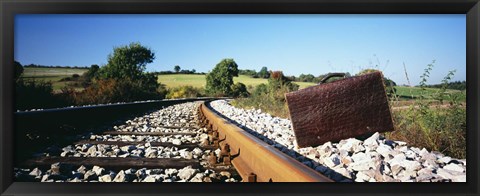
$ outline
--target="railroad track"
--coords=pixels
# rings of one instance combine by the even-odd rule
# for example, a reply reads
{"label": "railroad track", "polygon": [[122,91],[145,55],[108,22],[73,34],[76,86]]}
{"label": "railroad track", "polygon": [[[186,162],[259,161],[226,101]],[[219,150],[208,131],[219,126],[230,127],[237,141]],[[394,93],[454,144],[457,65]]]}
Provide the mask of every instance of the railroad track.
{"label": "railroad track", "polygon": [[199,106],[200,102],[190,102],[171,106],[127,121],[123,125],[113,126],[111,130],[84,135],[81,139],[59,149],[55,149],[39,154],[35,157],[22,162],[19,167],[29,172],[28,175],[17,175],[17,179],[21,181],[42,181],[46,182],[57,181],[81,182],[85,181],[114,182],[168,182],[177,181],[184,182],[188,181],[195,182],[229,182],[242,181],[240,177],[231,165],[217,164],[209,164],[208,159],[210,153],[219,153],[221,149],[208,143],[207,129],[197,126],[197,116],[195,108]]}
{"label": "railroad track", "polygon": [[110,130],[84,135],[72,144],[38,154],[34,157],[20,163],[16,168],[16,181],[75,182],[93,181],[106,182],[171,182],[175,181],[184,182],[287,182],[292,181],[309,182],[313,181],[330,182],[331,180],[255,137],[224,119],[211,109],[208,102],[201,102],[197,101],[174,105],[127,121],[123,124],[115,126]]}
{"label": "railroad track", "polygon": [[[466,160],[457,159],[423,149],[407,146],[405,142],[387,140],[376,133],[363,141],[353,138],[342,140],[337,143],[328,142],[320,146],[296,149],[288,121],[272,117],[259,111],[250,111],[233,108],[224,101],[210,102],[213,99],[172,100],[144,103],[72,109],[64,109],[18,113],[16,128],[15,181],[124,182],[298,182],[404,182],[466,182]],[[37,144],[49,144],[53,141],[63,141],[59,148],[51,146],[33,158],[17,155],[32,155],[28,148],[40,149]],[[101,127],[99,121],[117,121],[116,126],[110,125],[103,129],[85,135],[85,130],[93,130],[89,127]],[[20,139],[22,135],[34,133],[30,140]],[[81,133],[82,136],[73,137],[70,133]],[[44,121],[49,119],[61,119],[56,121]],[[44,133],[41,137],[34,135]]]}
{"label": "railroad track", "polygon": [[216,145],[220,146],[222,150],[220,159],[226,164],[233,164],[245,182],[332,182],[332,180],[324,176],[261,140],[233,124],[226,119],[222,117],[209,106],[209,101],[198,107],[201,124],[209,129],[209,136]]}

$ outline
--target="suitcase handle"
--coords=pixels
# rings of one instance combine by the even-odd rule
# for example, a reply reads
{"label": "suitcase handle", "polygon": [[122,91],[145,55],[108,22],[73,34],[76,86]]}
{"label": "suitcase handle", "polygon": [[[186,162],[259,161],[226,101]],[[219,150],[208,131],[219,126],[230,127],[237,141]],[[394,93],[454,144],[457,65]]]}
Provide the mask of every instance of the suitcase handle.
{"label": "suitcase handle", "polygon": [[344,73],[329,73],[323,78],[322,79],[319,84],[323,84],[327,82],[326,81],[330,78],[335,77],[341,77],[346,78],[346,74]]}

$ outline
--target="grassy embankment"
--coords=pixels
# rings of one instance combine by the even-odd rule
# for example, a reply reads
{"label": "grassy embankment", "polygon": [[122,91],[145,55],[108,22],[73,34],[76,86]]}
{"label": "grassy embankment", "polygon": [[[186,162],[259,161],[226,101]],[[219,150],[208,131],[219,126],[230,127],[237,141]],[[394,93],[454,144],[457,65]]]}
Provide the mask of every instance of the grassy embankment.
{"label": "grassy embankment", "polygon": [[[50,82],[52,83],[53,90],[56,92],[60,91],[60,89],[64,87],[69,83],[71,83],[71,81],[59,81],[62,79],[66,77],[72,77],[73,74],[81,75],[87,71],[89,70],[87,69],[65,68],[44,68],[28,67],[24,67],[24,71],[21,77],[22,79],[26,80],[30,80]],[[79,90],[81,90],[80,87]]]}

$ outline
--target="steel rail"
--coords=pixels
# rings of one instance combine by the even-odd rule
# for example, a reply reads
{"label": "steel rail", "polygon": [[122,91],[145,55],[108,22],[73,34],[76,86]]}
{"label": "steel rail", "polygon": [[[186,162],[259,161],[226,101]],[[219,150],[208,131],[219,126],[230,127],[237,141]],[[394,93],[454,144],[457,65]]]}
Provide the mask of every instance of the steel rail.
{"label": "steel rail", "polygon": [[14,113],[15,142],[12,148],[16,150],[14,159],[16,163],[20,162],[29,157],[25,157],[34,152],[35,149],[45,148],[55,143],[67,144],[71,142],[61,140],[66,136],[74,136],[115,121],[122,119],[127,119],[133,116],[142,114],[146,112],[155,110],[177,104],[188,102],[225,99],[221,98],[203,97],[205,98],[191,98],[179,99],[161,100],[137,102],[105,104],[99,105],[72,107],[48,109],[33,111],[20,111]]}
{"label": "steel rail", "polygon": [[211,128],[214,132],[218,132],[218,138],[220,138],[220,146],[222,150],[230,149],[228,158],[240,174],[244,182],[332,182],[334,181],[310,168],[291,157],[276,149],[240,128],[219,115],[209,106],[209,102],[204,102],[199,109],[201,118],[203,118],[207,127]]}

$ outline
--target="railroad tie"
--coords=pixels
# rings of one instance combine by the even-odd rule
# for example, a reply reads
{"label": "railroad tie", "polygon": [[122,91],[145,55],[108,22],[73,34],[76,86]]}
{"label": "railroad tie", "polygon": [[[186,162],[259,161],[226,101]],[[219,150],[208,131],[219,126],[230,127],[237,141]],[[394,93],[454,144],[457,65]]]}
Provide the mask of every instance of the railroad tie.
{"label": "railroad tie", "polygon": [[103,132],[103,134],[112,135],[142,135],[159,136],[176,135],[195,135],[199,133],[186,132],[164,133],[166,132],[138,132],[120,131],[105,131],[107,132]]}
{"label": "railroad tie", "polygon": [[36,167],[49,169],[53,163],[61,163],[78,167],[82,165],[91,167],[97,165],[110,169],[121,170],[132,168],[138,169],[143,168],[174,168],[179,169],[183,168],[187,166],[192,166],[192,168],[200,168],[200,164],[199,160],[178,158],[173,159],[169,158],[145,158],[127,157],[123,158],[119,157],[39,157],[30,159],[22,163],[20,167],[30,168],[34,168]]}
{"label": "railroad tie", "polygon": [[[150,146],[155,147],[176,147],[180,149],[185,149],[183,148],[192,149],[200,146],[196,143],[185,143],[180,145],[176,145],[170,142],[155,142],[135,141],[106,141],[86,140],[82,140],[74,143],[74,144],[79,145],[88,144],[92,144],[97,145],[95,144],[114,145],[119,146],[136,145],[150,143]],[[217,148],[207,146],[203,146],[202,149],[215,149]]]}

